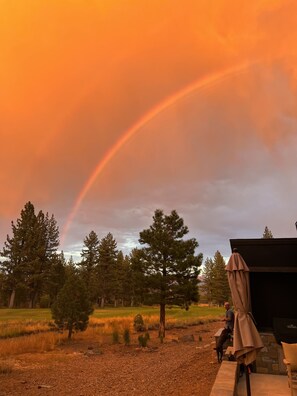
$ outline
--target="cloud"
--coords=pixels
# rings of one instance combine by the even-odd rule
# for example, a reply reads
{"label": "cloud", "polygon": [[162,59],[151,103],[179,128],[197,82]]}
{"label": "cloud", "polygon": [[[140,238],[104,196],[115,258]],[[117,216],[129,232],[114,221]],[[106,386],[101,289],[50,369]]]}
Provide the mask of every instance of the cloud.
{"label": "cloud", "polygon": [[154,210],[159,207],[166,210],[177,209],[199,242],[201,250],[208,256],[220,248],[226,256],[229,250],[228,239],[234,235],[248,237],[261,236],[266,224],[276,236],[294,236],[291,226],[296,215],[294,200],[297,185],[294,178],[296,143],[296,5],[295,1],[260,1],[243,4],[234,0],[215,2],[190,0],[182,4],[176,0],[125,3],[77,0],[71,3],[54,1],[45,5],[28,0],[25,5],[6,2],[0,5],[1,86],[0,101],[1,154],[0,159],[2,192],[0,202],[2,240],[9,231],[9,221],[16,219],[26,201],[30,200],[40,209],[54,213],[62,230],[83,187],[98,164],[129,128],[158,105],[195,82],[246,63],[252,65],[243,71],[218,81],[181,98],[147,123],[122,147],[96,179],[82,201],[68,231],[63,250],[78,251],[84,237],[93,229],[102,237],[112,230],[121,247],[130,248],[142,229],[149,226]]}

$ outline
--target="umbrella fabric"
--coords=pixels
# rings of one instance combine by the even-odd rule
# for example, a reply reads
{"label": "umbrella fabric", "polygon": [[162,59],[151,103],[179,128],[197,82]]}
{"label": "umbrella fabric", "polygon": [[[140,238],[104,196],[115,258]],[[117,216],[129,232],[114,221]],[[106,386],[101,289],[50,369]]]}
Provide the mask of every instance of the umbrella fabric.
{"label": "umbrella fabric", "polygon": [[226,267],[233,303],[235,309],[234,322],[234,328],[233,345],[234,355],[238,362],[247,365],[254,361],[258,352],[264,345],[254,323],[251,311],[250,296],[249,273],[249,269],[239,253],[233,253],[230,258]]}

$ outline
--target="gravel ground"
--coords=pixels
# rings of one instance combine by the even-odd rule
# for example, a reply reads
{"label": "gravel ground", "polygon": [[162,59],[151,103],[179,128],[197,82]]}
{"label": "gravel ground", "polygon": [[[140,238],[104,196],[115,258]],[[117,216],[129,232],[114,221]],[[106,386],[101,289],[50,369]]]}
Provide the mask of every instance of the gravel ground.
{"label": "gravel ground", "polygon": [[9,374],[0,374],[0,396],[43,395],[58,395],[87,396],[96,395],[129,396],[140,395],[144,396],[175,395],[194,395],[205,396],[209,395],[219,367],[214,349],[214,334],[220,326],[217,322],[179,329],[168,330],[163,344],[158,340],[156,332],[152,332],[148,348],[140,348],[137,344],[137,333],[133,336],[131,346],[126,346],[122,344],[97,346],[94,340],[74,340],[69,344],[65,344],[54,351],[38,354],[26,354],[15,357],[13,371]]}

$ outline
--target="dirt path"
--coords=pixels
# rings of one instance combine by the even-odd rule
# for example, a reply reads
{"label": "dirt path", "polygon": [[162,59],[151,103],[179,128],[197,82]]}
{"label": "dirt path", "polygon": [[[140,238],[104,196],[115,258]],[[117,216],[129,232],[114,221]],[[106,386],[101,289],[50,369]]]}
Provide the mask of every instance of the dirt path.
{"label": "dirt path", "polygon": [[[185,329],[174,329],[166,332],[166,341],[161,345],[156,334],[152,333],[148,348],[138,348],[135,335],[132,345],[128,346],[121,345],[104,345],[99,348],[93,341],[79,340],[63,346],[58,350],[40,354],[26,354],[15,357],[13,373],[0,375],[0,396],[70,395],[75,396],[108,395],[117,396],[150,395],[154,396],[165,395],[191,395],[208,396],[212,386],[219,367],[214,350],[214,335],[219,326],[217,322],[203,325],[189,327]],[[193,341],[182,340],[183,336],[194,337]]]}

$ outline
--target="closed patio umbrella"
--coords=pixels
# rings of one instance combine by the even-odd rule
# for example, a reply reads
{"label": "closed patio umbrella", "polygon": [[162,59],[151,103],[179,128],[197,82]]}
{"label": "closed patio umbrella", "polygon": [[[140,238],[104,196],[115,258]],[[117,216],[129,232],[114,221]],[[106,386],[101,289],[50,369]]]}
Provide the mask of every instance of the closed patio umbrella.
{"label": "closed patio umbrella", "polygon": [[[231,256],[226,267],[229,284],[231,291],[232,299],[235,310],[234,321],[233,350],[234,355],[237,361],[244,364],[246,368],[250,364],[255,361],[257,353],[264,347],[263,343],[254,323],[251,311],[250,295],[249,270],[244,260],[238,252],[234,251]],[[246,369],[247,386],[248,394],[250,394],[249,377]]]}

